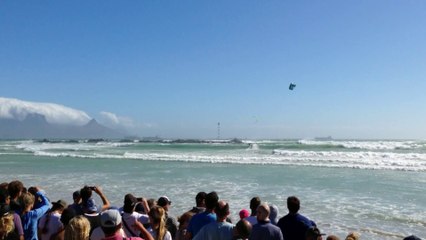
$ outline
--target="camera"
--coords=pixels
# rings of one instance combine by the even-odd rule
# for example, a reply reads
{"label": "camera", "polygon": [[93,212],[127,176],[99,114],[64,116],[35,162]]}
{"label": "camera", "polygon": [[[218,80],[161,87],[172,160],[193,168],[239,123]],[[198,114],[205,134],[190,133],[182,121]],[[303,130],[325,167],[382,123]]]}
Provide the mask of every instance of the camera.
{"label": "camera", "polygon": [[92,190],[95,190],[97,188],[94,186],[89,186],[88,188]]}
{"label": "camera", "polygon": [[143,200],[143,198],[141,197],[137,198],[136,198],[138,202],[142,202]]}

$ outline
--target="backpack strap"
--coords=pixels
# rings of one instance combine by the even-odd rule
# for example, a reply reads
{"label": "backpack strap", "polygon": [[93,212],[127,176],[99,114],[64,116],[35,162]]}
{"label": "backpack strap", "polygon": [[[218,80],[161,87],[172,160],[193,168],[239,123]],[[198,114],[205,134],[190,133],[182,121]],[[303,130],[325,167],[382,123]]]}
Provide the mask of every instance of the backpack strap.
{"label": "backpack strap", "polygon": [[125,228],[129,231],[132,236],[136,236],[138,235],[134,233],[130,227],[129,227],[124,219],[122,219],[123,224]]}

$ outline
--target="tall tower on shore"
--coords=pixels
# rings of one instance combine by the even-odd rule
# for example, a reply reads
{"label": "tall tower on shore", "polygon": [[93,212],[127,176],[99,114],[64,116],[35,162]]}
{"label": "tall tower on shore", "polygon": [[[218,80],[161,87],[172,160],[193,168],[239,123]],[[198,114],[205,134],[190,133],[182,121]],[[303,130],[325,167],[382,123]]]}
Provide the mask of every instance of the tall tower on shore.
{"label": "tall tower on shore", "polygon": [[218,122],[217,125],[217,139],[220,139],[220,122]]}

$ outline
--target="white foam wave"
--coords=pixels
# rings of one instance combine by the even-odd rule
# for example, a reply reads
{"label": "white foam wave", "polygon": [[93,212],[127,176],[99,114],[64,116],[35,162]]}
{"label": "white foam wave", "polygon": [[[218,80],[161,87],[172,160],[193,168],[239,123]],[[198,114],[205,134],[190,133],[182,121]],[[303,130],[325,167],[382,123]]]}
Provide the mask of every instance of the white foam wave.
{"label": "white foam wave", "polygon": [[269,155],[253,155],[231,154],[212,155],[199,153],[195,154],[169,153],[142,153],[126,152],[123,154],[113,154],[93,153],[87,154],[60,152],[61,153],[42,151],[37,151],[33,153],[38,156],[61,157],[86,158],[132,159],[139,160],[166,161],[197,162],[204,163],[241,164],[262,164],[304,166],[322,167],[343,168],[369,169],[376,170],[391,170],[414,171],[426,171],[426,155],[423,160],[417,159],[396,159],[383,156],[376,156],[376,158],[365,158],[361,157],[343,158],[337,154],[333,158],[328,154],[321,156],[321,154],[309,153],[303,156],[296,152],[292,153]]}
{"label": "white foam wave", "polygon": [[406,141],[340,141],[332,140],[328,141],[308,140],[299,140],[298,142],[299,144],[317,146],[327,145],[352,149],[378,150],[388,150],[405,149],[409,150],[410,149],[416,149],[426,147],[426,142]]}

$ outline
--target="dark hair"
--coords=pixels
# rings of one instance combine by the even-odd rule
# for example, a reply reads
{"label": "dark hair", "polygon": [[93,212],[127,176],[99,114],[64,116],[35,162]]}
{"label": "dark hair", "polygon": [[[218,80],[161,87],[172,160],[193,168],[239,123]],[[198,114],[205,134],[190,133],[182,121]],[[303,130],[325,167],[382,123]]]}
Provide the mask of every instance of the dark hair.
{"label": "dark hair", "polygon": [[287,198],[287,207],[290,213],[297,213],[299,211],[300,207],[300,202],[298,198],[294,196],[291,196]]}
{"label": "dark hair", "polygon": [[205,200],[207,193],[203,192],[199,192],[196,196],[195,198],[196,202],[197,207],[198,205],[202,205]]}
{"label": "dark hair", "polygon": [[70,208],[65,208],[67,209],[64,209],[61,215],[60,220],[62,222],[64,226],[68,225],[69,221],[74,217],[77,215],[74,209]]}
{"label": "dark hair", "polygon": [[222,218],[226,217],[229,213],[229,204],[227,203],[224,205],[222,205],[218,203],[215,209],[215,212],[217,216],[217,218]]}
{"label": "dark hair", "polygon": [[106,236],[110,236],[114,234],[117,230],[121,228],[121,223],[116,226],[110,227],[105,227],[101,226],[101,228],[103,231],[105,235]]}
{"label": "dark hair", "polygon": [[243,219],[239,221],[238,221],[235,227],[236,227],[237,232],[239,237],[243,239],[245,239],[249,237],[252,229],[252,225],[247,220]]}
{"label": "dark hair", "polygon": [[256,211],[258,207],[261,203],[261,201],[259,197],[253,197],[250,202],[250,208],[252,212],[256,212]]}
{"label": "dark hair", "polygon": [[14,198],[18,197],[19,193],[23,191],[24,190],[24,186],[22,182],[18,180],[17,180],[10,182],[8,185],[8,190],[11,197],[11,198],[15,199]]}
{"label": "dark hair", "polygon": [[206,208],[211,210],[215,208],[218,202],[219,197],[218,197],[217,193],[213,191],[213,192],[208,193],[206,196],[205,202],[206,204]]}
{"label": "dark hair", "polygon": [[87,201],[92,195],[92,190],[89,186],[85,186],[80,190],[80,194],[82,201]]}

